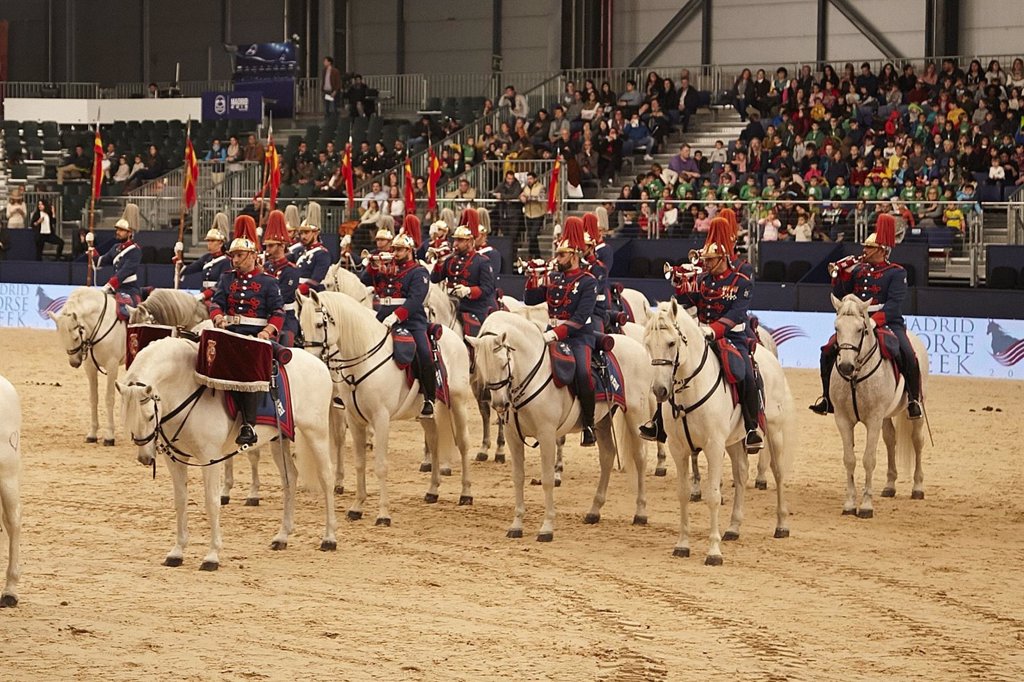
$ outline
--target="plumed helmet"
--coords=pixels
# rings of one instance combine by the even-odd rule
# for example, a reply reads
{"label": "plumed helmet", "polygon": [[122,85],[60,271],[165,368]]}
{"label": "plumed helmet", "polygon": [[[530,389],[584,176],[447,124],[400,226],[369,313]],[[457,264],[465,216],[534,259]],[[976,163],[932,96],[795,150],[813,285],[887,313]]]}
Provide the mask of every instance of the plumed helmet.
{"label": "plumed helmet", "polygon": [[894,216],[884,213],[879,215],[876,224],[876,230],[861,244],[866,247],[883,247],[887,249],[892,249],[895,245],[896,224]]}
{"label": "plumed helmet", "polygon": [[284,213],[288,231],[291,232],[296,231],[301,222],[300,215],[298,207],[294,204],[289,204],[285,209]]}
{"label": "plumed helmet", "polygon": [[222,242],[226,241],[226,237],[222,231],[215,227],[211,227],[213,228],[209,229],[203,241],[217,241]]}
{"label": "plumed helmet", "polygon": [[231,230],[231,225],[230,220],[227,214],[223,212],[217,212],[214,217],[213,221],[212,228],[221,232],[221,234],[226,236]]}
{"label": "plumed helmet", "polygon": [[722,257],[729,258],[729,252],[726,246],[718,242],[708,240],[705,244],[700,254],[703,259]]}
{"label": "plumed helmet", "polygon": [[380,240],[385,239],[390,241],[394,239],[394,234],[388,229],[383,227],[378,229],[375,236],[375,240]]}
{"label": "plumed helmet", "polygon": [[452,238],[456,240],[459,239],[475,239],[476,234],[475,236],[468,226],[461,225],[455,228],[452,234]]}
{"label": "plumed helmet", "polygon": [[563,231],[562,238],[559,242],[556,248],[556,253],[571,252],[581,252],[586,249],[585,232],[582,219],[575,216],[571,216],[566,219]]}
{"label": "plumed helmet", "polygon": [[259,241],[257,233],[255,220],[251,216],[245,215],[240,215],[235,220],[233,236],[235,239],[242,238],[248,239],[258,250],[259,247]]}
{"label": "plumed helmet", "polygon": [[287,225],[285,216],[283,212],[279,210],[274,210],[269,213],[267,222],[267,226],[263,236],[264,245],[273,243],[280,244],[291,244],[291,239],[287,231]]}
{"label": "plumed helmet", "polygon": [[714,243],[722,246],[725,250],[728,258],[734,258],[734,237],[731,226],[727,218],[719,215],[711,220],[709,230],[705,241],[705,245]]}
{"label": "plumed helmet", "polygon": [[601,232],[597,215],[593,213],[585,213],[582,219],[584,228],[584,236],[586,245],[595,245],[601,242]]}
{"label": "plumed helmet", "polygon": [[122,226],[121,229],[127,229],[133,232],[138,231],[141,227],[139,206],[133,203],[126,203],[122,217],[118,222],[124,221],[127,222],[127,226]]}
{"label": "plumed helmet", "polygon": [[478,216],[478,233],[489,235],[491,232],[491,219],[488,209],[482,207],[477,209],[476,209]]}
{"label": "plumed helmet", "polygon": [[479,236],[479,216],[476,209],[468,208],[463,210],[459,220],[459,224],[454,234],[454,238],[467,238],[465,237],[459,237],[459,228],[466,228],[469,232],[469,237],[475,239]]}
{"label": "plumed helmet", "polygon": [[310,201],[307,206],[306,217],[298,227],[299,231],[318,231],[321,227],[321,218],[322,210],[319,203]]}
{"label": "plumed helmet", "polygon": [[422,228],[420,219],[413,214],[409,214],[404,217],[401,232],[403,232],[413,240],[416,249],[422,244]]}
{"label": "plumed helmet", "polygon": [[239,252],[246,252],[257,253],[257,247],[255,242],[245,237],[237,237],[232,240],[228,253],[231,254]]}
{"label": "plumed helmet", "polygon": [[415,242],[411,236],[401,231],[399,234],[394,237],[391,243],[392,248],[407,248],[413,250],[416,248]]}
{"label": "plumed helmet", "polygon": [[129,221],[121,217],[115,224],[115,229],[121,230],[134,231]]}

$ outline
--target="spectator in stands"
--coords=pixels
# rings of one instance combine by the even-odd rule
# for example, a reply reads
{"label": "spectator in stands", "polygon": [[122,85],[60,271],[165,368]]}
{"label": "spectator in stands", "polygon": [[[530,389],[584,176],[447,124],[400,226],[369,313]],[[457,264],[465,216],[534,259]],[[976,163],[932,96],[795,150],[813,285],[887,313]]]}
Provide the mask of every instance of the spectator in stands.
{"label": "spectator in stands", "polygon": [[321,89],[324,102],[324,108],[325,118],[329,118],[335,115],[338,110],[338,99],[341,93],[342,81],[340,70],[334,66],[334,61],[332,57],[326,56],[323,60],[323,64]]}
{"label": "spectator in stands", "polygon": [[405,216],[405,203],[398,185],[389,188],[388,197],[381,205],[381,214],[390,215],[396,222],[396,224],[401,224]]}
{"label": "spectator in stands", "polygon": [[536,174],[532,171],[527,174],[526,185],[520,195],[519,200],[523,207],[525,221],[528,253],[530,258],[540,258],[541,254],[538,241],[539,232],[543,226],[546,209],[546,196],[544,187],[538,180]]}
{"label": "spectator in stands", "polygon": [[637,91],[635,82],[631,79],[626,81],[626,89],[619,97],[617,104],[622,107],[626,108],[627,112],[631,112],[638,109],[643,102],[641,93]]}
{"label": "spectator in stands", "polygon": [[225,163],[227,156],[227,151],[221,144],[220,139],[214,138],[212,141],[211,147],[203,157],[204,162],[210,163],[211,178],[215,186],[219,185],[223,182],[225,171]]}
{"label": "spectator in stands", "polygon": [[241,164],[244,159],[244,152],[236,136],[232,135],[229,138],[229,143],[226,150],[226,167],[228,172],[236,172],[242,170]]}
{"label": "spectator in stands", "polygon": [[508,85],[498,102],[497,106],[504,111],[505,120],[513,120],[519,118],[525,119],[529,113],[529,108],[525,96],[516,92],[514,86]]}
{"label": "spectator in stands", "polygon": [[655,142],[648,128],[640,119],[639,113],[635,112],[631,116],[629,124],[624,128],[623,153],[626,155],[631,155],[636,151],[642,148],[644,151],[644,160],[649,161],[653,160],[652,152],[655,147]]}
{"label": "spectator in stands", "polygon": [[747,121],[747,109],[754,101],[754,82],[750,68],[744,68],[734,83],[730,93],[733,105],[738,113],[742,122]]}
{"label": "spectator in stands", "polygon": [[9,229],[22,229],[26,227],[27,210],[25,205],[24,194],[24,190],[19,187],[15,187],[11,191],[8,197],[5,212],[6,224]]}
{"label": "spectator in stands", "polygon": [[44,199],[40,199],[31,218],[31,226],[35,233],[36,260],[41,262],[44,247],[48,242],[57,245],[56,260],[61,261],[65,242],[57,234],[57,225],[51,208]]}
{"label": "spectator in stands", "polygon": [[117,188],[123,188],[130,176],[131,172],[131,168],[129,167],[127,157],[124,155],[120,155],[117,164],[116,168],[112,177],[112,181]]}
{"label": "spectator in stands", "polygon": [[134,175],[126,187],[126,189],[133,189],[158,178],[166,172],[166,162],[155,145],[150,145],[148,154],[145,160],[145,169]]}
{"label": "spectator in stands", "polygon": [[255,223],[259,225],[261,221],[261,216],[263,205],[263,199],[259,196],[257,196],[252,199],[251,203],[240,211],[240,215],[246,215],[252,217]]}
{"label": "spectator in stands", "polygon": [[681,78],[678,90],[678,121],[681,127],[683,133],[687,133],[689,129],[690,118],[697,112],[699,101],[699,96],[695,88],[691,87],[688,78]]}
{"label": "spectator in stands", "polygon": [[609,81],[603,81],[598,94],[598,99],[602,106],[609,108],[614,107],[617,102],[616,93],[612,90]]}
{"label": "spectator in stands", "polygon": [[553,147],[561,138],[563,130],[570,131],[570,120],[565,116],[565,111],[562,106],[556,105],[553,109],[553,119],[548,123],[547,138],[549,145]]}
{"label": "spectator in stands", "polygon": [[512,170],[507,170],[502,183],[498,185],[496,189],[491,192],[492,196],[498,200],[497,211],[497,223],[496,227],[499,234],[517,235],[520,229],[523,213],[519,198],[523,191],[523,187]]}
{"label": "spectator in stands", "polygon": [[[265,156],[265,151],[263,146],[257,138],[255,134],[250,134],[247,139],[247,143],[244,150],[244,160],[250,162],[262,162]],[[328,144],[333,146],[333,142]]]}
{"label": "spectator in stands", "polygon": [[380,207],[376,199],[370,199],[363,204],[359,220],[360,226],[371,226],[375,229],[376,224],[378,220],[382,215]]}
{"label": "spectator in stands", "polygon": [[435,138],[434,129],[430,115],[424,113],[421,118],[412,125],[408,141],[409,147],[414,147],[423,144],[430,144],[431,140]]}
{"label": "spectator in stands", "polygon": [[465,177],[461,177],[458,181],[456,189],[449,193],[449,198],[455,199],[459,208],[464,208],[467,206],[472,206],[472,202],[477,198],[476,189],[470,186],[469,180]]}
{"label": "spectator in stands", "polygon": [[131,181],[140,173],[145,170],[145,164],[141,154],[136,154],[130,171],[128,180],[126,183],[126,187],[131,184]]}
{"label": "spectator in stands", "polygon": [[362,209],[365,210],[369,205],[371,201],[376,201],[378,208],[387,200],[388,195],[383,190],[380,181],[373,181],[371,184],[371,189],[363,198],[361,204]]}
{"label": "spectator in stands", "polygon": [[157,83],[153,82],[149,82],[147,89],[147,98],[159,98],[159,89]]}
{"label": "spectator in stands", "polygon": [[345,98],[348,103],[349,114],[351,118],[370,115],[370,108],[367,104],[368,96],[368,86],[364,83],[361,74],[354,74],[352,81],[346,91]]}
{"label": "spectator in stands", "polygon": [[603,140],[599,140],[599,176],[610,185],[614,183],[615,178],[621,170],[623,154],[623,144],[617,128],[609,128],[606,136]]}
{"label": "spectator in stands", "polygon": [[57,168],[57,185],[63,185],[66,176],[71,175],[69,176],[76,179],[88,174],[92,166],[92,160],[86,155],[83,147],[80,143],[74,146],[74,151],[65,159],[65,163]]}
{"label": "spectator in stands", "polygon": [[678,174],[679,182],[692,183],[700,177],[700,172],[696,162],[691,155],[691,149],[690,145],[684,143],[680,148],[678,154],[669,161],[668,168]]}

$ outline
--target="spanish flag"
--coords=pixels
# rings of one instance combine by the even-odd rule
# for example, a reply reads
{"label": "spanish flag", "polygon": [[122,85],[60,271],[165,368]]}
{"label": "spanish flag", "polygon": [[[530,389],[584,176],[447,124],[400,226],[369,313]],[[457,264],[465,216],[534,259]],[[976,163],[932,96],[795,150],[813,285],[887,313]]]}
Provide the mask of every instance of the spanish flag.
{"label": "spanish flag", "polygon": [[547,213],[552,214],[556,212],[558,201],[558,186],[561,163],[561,159],[555,161],[554,167],[550,176],[547,199]]}
{"label": "spanish flag", "polygon": [[414,177],[412,171],[412,164],[410,159],[406,158],[404,162],[404,195],[405,211],[406,215],[415,213],[415,192]]}
{"label": "spanish flag", "polygon": [[345,184],[345,191],[348,199],[347,203],[350,210],[354,207],[355,203],[354,190],[354,183],[352,159],[352,147],[351,142],[347,142],[342,159],[341,171]]}
{"label": "spanish flag", "polygon": [[94,159],[92,171],[92,196],[94,200],[99,198],[101,191],[103,171],[102,164],[104,158],[102,141],[99,129],[99,124],[97,121],[94,142]]}
{"label": "spanish flag", "polygon": [[276,206],[276,201],[281,183],[280,158],[272,137],[272,126],[268,131],[268,139],[265,154],[265,162],[266,184],[268,189],[269,201],[269,209],[274,210]]}
{"label": "spanish flag", "polygon": [[429,150],[428,173],[427,189],[428,193],[428,210],[433,211],[437,208],[437,184],[442,174],[441,165],[432,147]]}
{"label": "spanish flag", "polygon": [[195,205],[197,198],[197,186],[199,171],[198,163],[190,135],[190,121],[186,133],[186,144],[185,149],[183,189],[184,199],[186,209],[190,208]]}

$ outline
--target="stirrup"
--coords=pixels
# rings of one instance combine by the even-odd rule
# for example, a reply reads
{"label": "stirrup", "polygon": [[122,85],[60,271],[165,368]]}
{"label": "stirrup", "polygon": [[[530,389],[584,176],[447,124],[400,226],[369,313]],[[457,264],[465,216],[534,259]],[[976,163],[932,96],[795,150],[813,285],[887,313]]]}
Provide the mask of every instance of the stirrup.
{"label": "stirrup", "polygon": [[243,446],[251,446],[257,444],[258,438],[254,430],[253,426],[247,423],[243,423],[241,427],[238,435],[235,440],[235,444]]}
{"label": "stirrup", "polygon": [[648,441],[656,441],[658,436],[658,431],[656,419],[653,419],[648,422],[640,426],[638,430],[641,438]]}
{"label": "stirrup", "polygon": [[835,411],[828,398],[823,396],[815,403],[809,406],[809,409],[813,412],[822,416],[824,416]]}
{"label": "stirrup", "polygon": [[596,445],[596,437],[593,426],[586,426],[582,428],[581,442],[581,446],[586,447],[590,447]]}
{"label": "stirrup", "polygon": [[427,419],[434,419],[434,408],[433,401],[429,400],[424,400],[422,408],[418,418],[426,420]]}
{"label": "stirrup", "polygon": [[756,429],[752,429],[747,432],[744,442],[746,448],[747,454],[754,454],[760,451],[765,446],[762,438]]}
{"label": "stirrup", "polygon": [[907,408],[909,420],[917,420],[923,418],[923,411],[922,406],[919,400],[909,400]]}

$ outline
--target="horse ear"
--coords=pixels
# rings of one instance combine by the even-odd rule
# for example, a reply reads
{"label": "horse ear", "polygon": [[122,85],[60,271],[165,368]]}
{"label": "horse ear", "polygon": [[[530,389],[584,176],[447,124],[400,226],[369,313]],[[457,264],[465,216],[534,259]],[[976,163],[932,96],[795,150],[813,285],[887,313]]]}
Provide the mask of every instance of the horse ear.
{"label": "horse ear", "polygon": [[125,310],[127,313],[130,320],[136,311],[142,306],[136,306],[136,307],[126,305]]}
{"label": "horse ear", "polygon": [[147,396],[151,396],[153,392],[152,386],[148,385],[146,385],[144,391]]}
{"label": "horse ear", "polygon": [[496,345],[503,345],[506,343],[507,335],[507,331],[502,331],[498,336]]}
{"label": "horse ear", "polygon": [[47,315],[50,319],[56,323],[58,322],[58,316],[53,313],[54,312],[47,310],[49,311],[46,311]]}
{"label": "horse ear", "polygon": [[830,293],[830,297],[834,308],[837,313],[841,305],[841,300],[834,295]]}
{"label": "horse ear", "polygon": [[321,303],[318,293],[316,290],[311,289],[309,293],[309,297],[313,302],[314,304],[319,306]]}
{"label": "horse ear", "polygon": [[678,318],[678,312],[679,308],[676,300],[673,296],[670,300],[671,301],[670,306],[670,311],[673,318]]}

